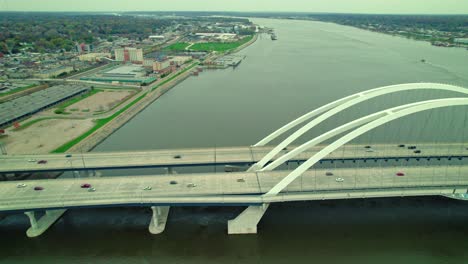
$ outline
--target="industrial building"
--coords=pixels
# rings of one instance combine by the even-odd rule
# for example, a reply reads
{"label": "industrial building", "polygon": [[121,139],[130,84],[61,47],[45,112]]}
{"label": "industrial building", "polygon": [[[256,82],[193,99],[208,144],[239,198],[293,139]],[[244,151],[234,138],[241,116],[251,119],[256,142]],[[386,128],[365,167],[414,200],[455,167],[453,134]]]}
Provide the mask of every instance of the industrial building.
{"label": "industrial building", "polygon": [[55,86],[15,99],[0,104],[0,127],[5,127],[21,119],[34,114],[70,98],[88,91],[92,88],[86,85],[80,84],[72,85],[68,84],[66,85],[61,85]]}
{"label": "industrial building", "polygon": [[60,75],[65,73],[69,73],[73,71],[73,67],[69,66],[60,66],[55,68],[47,69],[43,70],[33,75],[36,76],[34,77],[46,79],[50,78],[54,78]]}
{"label": "industrial building", "polygon": [[115,60],[118,61],[124,62],[143,63],[144,58],[143,57],[143,51],[142,49],[132,48],[126,47],[128,48],[119,48],[114,50],[115,56]]}
{"label": "industrial building", "polygon": [[144,84],[153,82],[157,79],[155,77],[147,76],[146,71],[144,67],[139,65],[133,65],[130,64],[126,65],[122,65],[109,69],[103,72],[100,72],[94,75],[80,78],[80,80],[93,81],[115,83],[121,83]]}

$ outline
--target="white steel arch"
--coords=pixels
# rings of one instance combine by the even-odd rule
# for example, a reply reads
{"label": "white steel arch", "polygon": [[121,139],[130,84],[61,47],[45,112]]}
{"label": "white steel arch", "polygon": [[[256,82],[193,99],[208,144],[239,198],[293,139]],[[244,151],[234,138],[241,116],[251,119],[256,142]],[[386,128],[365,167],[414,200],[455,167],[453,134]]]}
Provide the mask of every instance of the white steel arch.
{"label": "white steel arch", "polygon": [[456,92],[468,95],[468,89],[461,87],[447,84],[429,83],[410,83],[406,84],[402,84],[382,87],[358,93],[338,100],[321,107],[306,114],[293,121],[274,132],[253,146],[262,146],[299,124],[304,122],[326,111],[328,111],[321,115],[299,129],[279,144],[259,161],[250,167],[248,171],[255,171],[261,169],[270,161],[282,150],[298,138],[311,129],[325,120],[346,109],[352,106],[379,96],[402,91],[419,90],[423,90],[427,89],[432,90],[440,90]]}
{"label": "white steel arch", "polygon": [[299,146],[287,153],[276,159],[272,162],[260,170],[258,171],[269,171],[273,170],[282,164],[302,153],[315,146],[327,140],[345,132],[385,116],[389,112],[396,112],[401,110],[407,108],[426,103],[427,102],[417,102],[414,103],[396,107],[378,112],[355,120],[338,127],[320,135],[309,141]]}
{"label": "white steel arch", "polygon": [[262,196],[275,196],[303,173],[323,158],[332,152],[350,141],[371,130],[387,123],[405,116],[424,111],[432,109],[453,106],[457,106],[468,105],[468,98],[451,98],[447,99],[443,99],[433,100],[417,103],[413,106],[408,107],[396,112],[390,110],[385,111],[385,115],[373,121],[354,130],[330,144],[314,155],[284,178],[282,180],[266,193]]}

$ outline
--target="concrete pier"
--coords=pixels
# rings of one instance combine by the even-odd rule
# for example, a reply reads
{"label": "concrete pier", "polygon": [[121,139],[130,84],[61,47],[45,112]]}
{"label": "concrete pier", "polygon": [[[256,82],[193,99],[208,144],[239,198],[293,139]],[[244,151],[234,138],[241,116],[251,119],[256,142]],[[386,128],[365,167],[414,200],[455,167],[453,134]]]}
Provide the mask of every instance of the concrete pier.
{"label": "concrete pier", "polygon": [[162,233],[165,229],[165,228],[167,221],[170,207],[168,206],[153,206],[151,207],[152,211],[152,218],[149,227],[149,232],[152,234],[158,234]]}
{"label": "concrete pier", "polygon": [[250,206],[246,209],[238,216],[234,219],[228,221],[228,234],[257,234],[257,225],[261,219],[268,208],[270,204],[264,204],[260,206]]}
{"label": "concrete pier", "polygon": [[66,210],[65,209],[61,209],[59,210],[49,210],[45,211],[45,214],[38,220],[36,219],[35,212],[33,211],[24,212],[29,218],[31,225],[31,226],[27,231],[26,233],[28,237],[36,237],[42,234],[53,224],[64,214]]}

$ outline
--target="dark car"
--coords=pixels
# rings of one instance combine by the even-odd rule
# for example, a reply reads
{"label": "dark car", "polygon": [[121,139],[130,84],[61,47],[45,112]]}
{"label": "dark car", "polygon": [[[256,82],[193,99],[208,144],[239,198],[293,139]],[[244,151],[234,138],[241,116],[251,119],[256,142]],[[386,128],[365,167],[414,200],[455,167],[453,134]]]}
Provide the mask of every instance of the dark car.
{"label": "dark car", "polygon": [[417,146],[408,146],[408,149],[412,150],[417,148],[415,147]]}
{"label": "dark car", "polygon": [[326,172],[325,175],[328,176],[332,176],[335,175],[331,172]]}
{"label": "dark car", "polygon": [[399,148],[404,148],[406,146],[403,144],[398,145]]}
{"label": "dark car", "polygon": [[363,148],[369,149],[372,147],[370,146],[366,146]]}
{"label": "dark car", "polygon": [[40,186],[37,186],[35,187],[34,188],[35,191],[40,191],[44,190],[44,188]]}
{"label": "dark car", "polygon": [[36,163],[39,164],[47,164],[47,160],[40,160]]}
{"label": "dark car", "polygon": [[72,156],[72,154],[66,154],[65,157],[67,158],[71,158]]}
{"label": "dark car", "polygon": [[87,183],[82,184],[80,187],[83,188],[91,188],[91,184]]}
{"label": "dark car", "polygon": [[176,155],[175,154],[174,159],[181,159],[182,158],[181,155]]}
{"label": "dark car", "polygon": [[396,175],[397,176],[405,176],[405,173],[401,172],[397,172]]}
{"label": "dark car", "polygon": [[421,153],[421,150],[415,150],[414,153],[419,154]]}

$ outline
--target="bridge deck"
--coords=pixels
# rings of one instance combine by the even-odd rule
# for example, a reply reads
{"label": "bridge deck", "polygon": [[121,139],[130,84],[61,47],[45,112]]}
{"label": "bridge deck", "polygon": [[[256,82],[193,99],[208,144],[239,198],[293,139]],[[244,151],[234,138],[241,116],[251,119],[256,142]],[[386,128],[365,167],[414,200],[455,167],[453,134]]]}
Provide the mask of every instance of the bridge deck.
{"label": "bridge deck", "polygon": [[[405,168],[393,167],[358,168],[336,169],[332,171],[334,176],[326,176],[326,170],[310,170],[294,182],[278,196],[269,198],[263,198],[259,195],[267,191],[289,173],[289,171],[280,171],[261,173],[246,173],[190,174],[147,176],[93,178],[23,181],[27,186],[23,188],[17,188],[18,182],[0,182],[0,211],[22,211],[43,209],[129,205],[171,205],[256,204],[264,202],[274,202],[296,200],[305,200],[324,199],[325,197],[340,198],[448,194],[456,187],[466,190],[468,185],[468,166],[438,166],[436,167],[409,167]],[[96,188],[96,192],[90,192],[86,189],[80,188],[82,183],[88,183]],[[41,191],[33,191],[34,186],[40,186],[45,189]],[[401,177],[395,175],[400,171],[406,175]],[[144,190],[146,186],[151,186],[152,190]],[[170,184],[174,179],[178,184]],[[189,185],[195,183],[195,188]],[[344,181],[336,180],[341,177]]]}
{"label": "bridge deck", "polygon": [[[49,171],[69,171],[132,168],[159,167],[198,166],[237,164],[251,164],[257,162],[270,151],[273,147],[227,147],[223,148],[181,149],[129,152],[110,152],[75,154],[70,158],[66,158],[64,154],[28,155],[10,155],[0,156],[0,173],[15,173]],[[347,145],[330,154],[327,159],[366,159],[394,157],[399,158],[453,156],[468,156],[467,144],[415,144],[422,153],[418,154],[406,148],[401,148],[396,145],[372,145],[373,152],[369,152],[363,145]],[[318,146],[298,156],[294,160],[306,160],[322,148],[324,146]],[[47,160],[47,164],[37,164],[37,162],[27,162],[31,159]]]}

